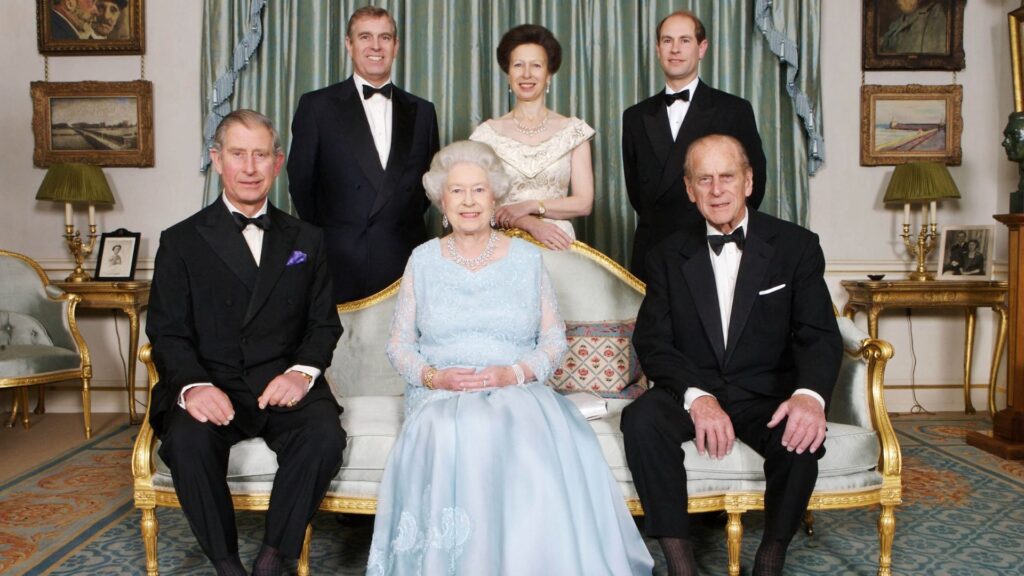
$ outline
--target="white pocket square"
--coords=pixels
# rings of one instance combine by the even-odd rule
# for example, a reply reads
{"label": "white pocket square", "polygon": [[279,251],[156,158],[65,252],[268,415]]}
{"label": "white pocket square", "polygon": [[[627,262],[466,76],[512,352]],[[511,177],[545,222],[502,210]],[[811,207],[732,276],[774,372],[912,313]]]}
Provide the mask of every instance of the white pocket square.
{"label": "white pocket square", "polygon": [[782,289],[786,287],[786,284],[780,284],[780,285],[767,289],[763,290],[758,293],[760,297],[761,296],[773,293]]}

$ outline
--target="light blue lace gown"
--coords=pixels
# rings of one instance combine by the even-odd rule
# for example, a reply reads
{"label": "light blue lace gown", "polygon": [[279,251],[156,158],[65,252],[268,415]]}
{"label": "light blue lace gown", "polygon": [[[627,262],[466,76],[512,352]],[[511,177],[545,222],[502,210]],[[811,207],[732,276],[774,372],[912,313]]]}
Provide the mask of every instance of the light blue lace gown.
{"label": "light blue lace gown", "polygon": [[[433,239],[414,250],[403,278],[388,347],[389,359],[407,381],[405,424],[389,456],[379,494],[367,575],[533,575],[585,576],[651,574],[653,563],[601,452],[595,434],[573,405],[543,384],[566,351],[564,329],[538,247],[513,239],[506,255],[474,273],[442,257],[440,242]],[[479,368],[516,363],[529,366],[537,378],[534,383],[470,392],[432,390],[421,387],[420,376],[423,366]]]}

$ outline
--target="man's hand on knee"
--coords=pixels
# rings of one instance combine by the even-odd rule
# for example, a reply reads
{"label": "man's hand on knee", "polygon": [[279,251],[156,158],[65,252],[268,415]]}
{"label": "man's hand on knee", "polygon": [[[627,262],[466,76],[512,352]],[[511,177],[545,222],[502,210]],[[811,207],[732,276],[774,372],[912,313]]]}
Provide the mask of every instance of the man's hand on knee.
{"label": "man's hand on knee", "polygon": [[200,422],[211,422],[217,425],[227,425],[234,417],[233,405],[227,395],[217,387],[204,385],[195,387],[187,390],[184,397],[186,409],[191,416]]}
{"label": "man's hand on knee", "polygon": [[825,440],[826,432],[826,419],[824,411],[819,401],[810,395],[802,394],[796,394],[781,404],[775,412],[767,426],[772,429],[784,419],[788,419],[782,439],[782,444],[787,450],[801,454],[806,450],[814,453]]}
{"label": "man's hand on knee", "polygon": [[268,406],[294,406],[306,395],[309,385],[309,380],[299,372],[289,371],[275,377],[267,386],[258,399],[259,408],[263,409]]}
{"label": "man's hand on knee", "polygon": [[698,453],[702,455],[706,454],[716,459],[721,459],[731,452],[735,438],[733,427],[730,419],[713,396],[708,395],[699,397],[691,404],[689,412],[695,428],[695,442]]}

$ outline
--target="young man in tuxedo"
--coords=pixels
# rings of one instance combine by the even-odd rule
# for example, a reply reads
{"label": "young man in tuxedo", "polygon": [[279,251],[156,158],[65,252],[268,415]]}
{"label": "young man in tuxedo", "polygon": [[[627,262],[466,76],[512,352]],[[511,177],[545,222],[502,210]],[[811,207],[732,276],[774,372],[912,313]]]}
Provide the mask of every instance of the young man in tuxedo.
{"label": "young man in tuxedo", "polygon": [[262,437],[278,458],[263,544],[251,574],[262,576],[283,574],[283,559],[299,557],[306,528],[341,464],[345,438],[339,419],[340,409],[322,375],[331,362],[341,328],[333,298],[321,230],[281,212],[267,201],[268,192],[284,161],[277,133],[267,117],[247,109],[229,113],[217,130],[210,156],[223,184],[223,196],[206,208],[163,232],[158,249],[148,313],[147,330],[160,378],[153,390],[149,421],[161,441],[160,455],[171,471],[178,499],[200,545],[220,575],[247,575],[239,559],[233,508],[226,477],[231,446],[244,439]]}
{"label": "young man in tuxedo", "polygon": [[621,424],[627,459],[645,513],[647,535],[659,538],[673,576],[697,574],[689,528],[683,442],[694,440],[701,456],[719,459],[729,454],[737,437],[765,458],[765,533],[757,553],[753,574],[762,576],[782,574],[785,553],[803,515],[817,479],[817,461],[824,453],[825,411],[839,368],[843,348],[823,275],[825,260],[816,235],[798,226],[746,208],[753,188],[753,173],[740,142],[730,136],[710,135],[694,141],[685,158],[685,190],[703,218],[664,240],[649,254],[647,292],[639,313],[633,340],[642,368],[655,386],[623,411]]}
{"label": "young man in tuxedo", "polygon": [[744,146],[753,168],[753,191],[747,203],[754,208],[759,207],[764,196],[766,177],[766,162],[751,105],[746,100],[711,87],[698,78],[699,61],[705,56],[708,46],[704,25],[691,11],[677,11],[664,18],[657,27],[655,50],[665,77],[666,89],[627,109],[623,114],[622,141],[623,166],[628,197],[638,216],[631,261],[631,271],[642,280],[646,280],[645,262],[648,251],[667,236],[691,223],[699,222],[702,218],[687,197],[683,185],[683,161],[690,143],[706,134],[728,134],[738,139]]}
{"label": "young man in tuxedo", "polygon": [[368,5],[355,11],[349,19],[345,42],[353,64],[354,75],[340,83],[302,95],[293,119],[291,151],[287,168],[290,194],[300,218],[323,228],[334,281],[335,302],[340,303],[372,295],[400,278],[412,249],[428,239],[423,216],[429,205],[421,180],[440,144],[434,105],[394,86],[390,72],[399,47],[395,21],[385,10]]}

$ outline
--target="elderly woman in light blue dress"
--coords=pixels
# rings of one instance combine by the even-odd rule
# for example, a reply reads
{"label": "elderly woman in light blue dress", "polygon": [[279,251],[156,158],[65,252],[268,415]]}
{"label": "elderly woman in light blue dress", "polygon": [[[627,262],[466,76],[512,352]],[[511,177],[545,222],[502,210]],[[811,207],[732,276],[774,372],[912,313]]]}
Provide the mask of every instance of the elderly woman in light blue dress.
{"label": "elderly woman in light blue dress", "polygon": [[465,141],[452,144],[437,154],[424,181],[429,196],[452,228],[451,235],[422,244],[413,252],[402,280],[387,351],[393,365],[407,381],[405,424],[388,459],[380,490],[367,574],[372,575],[604,575],[651,574],[653,563],[591,429],[573,405],[544,385],[566,350],[564,327],[539,248],[494,232],[495,203],[506,193],[508,183],[498,158],[487,144]]}

